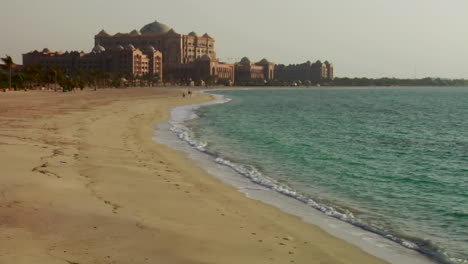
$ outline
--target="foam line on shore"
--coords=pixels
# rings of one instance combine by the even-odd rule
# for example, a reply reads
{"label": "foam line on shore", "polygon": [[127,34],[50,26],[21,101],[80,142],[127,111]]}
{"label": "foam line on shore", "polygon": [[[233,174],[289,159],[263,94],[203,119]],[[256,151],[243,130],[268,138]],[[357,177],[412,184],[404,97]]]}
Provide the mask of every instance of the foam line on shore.
{"label": "foam line on shore", "polygon": [[170,121],[158,125],[155,140],[179,151],[187,153],[194,161],[205,169],[211,174],[219,178],[226,183],[233,185],[252,199],[260,200],[276,207],[287,213],[301,217],[304,221],[318,226],[332,235],[351,243],[371,254],[392,263],[433,263],[413,250],[419,250],[417,245],[409,241],[384,233],[362,224],[349,212],[341,212],[330,206],[321,204],[264,175],[254,167],[246,164],[238,164],[208,151],[206,142],[197,141],[193,133],[183,122],[197,118],[196,110],[204,106],[226,103],[231,100],[220,95],[213,95],[215,100],[199,104],[182,106],[172,109]]}

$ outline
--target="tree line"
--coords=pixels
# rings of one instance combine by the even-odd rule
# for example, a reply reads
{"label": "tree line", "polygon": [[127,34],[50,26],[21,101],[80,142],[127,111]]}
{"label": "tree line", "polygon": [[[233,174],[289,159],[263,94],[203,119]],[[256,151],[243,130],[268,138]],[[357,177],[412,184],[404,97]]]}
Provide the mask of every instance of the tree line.
{"label": "tree line", "polygon": [[342,78],[336,78],[330,81],[326,81],[322,84],[333,86],[440,86],[468,86],[468,80],[464,79],[451,79],[433,78],[409,79],[387,78],[379,78],[375,79],[369,78],[349,78],[346,77]]}
{"label": "tree line", "polygon": [[[410,79],[388,78],[366,78],[364,77],[360,78],[338,77],[332,80],[323,78],[319,81],[301,80],[292,81],[284,80],[273,80],[264,83],[264,85],[271,86],[303,86],[307,87],[312,86],[330,86],[351,87],[366,86],[385,87],[392,86],[413,87],[420,86],[443,87],[451,86],[462,87],[468,87],[468,79],[454,79],[432,78]],[[254,86],[262,85],[261,79],[254,82],[243,83],[243,85]]]}
{"label": "tree line", "polygon": [[[139,76],[128,73],[112,73],[100,71],[86,71],[78,69],[73,71],[56,67],[44,67],[40,65],[28,65],[19,72],[15,72],[15,64],[10,56],[6,56],[0,59],[4,63],[0,65],[4,72],[0,71],[0,89],[7,88],[16,90],[21,89],[40,89],[44,88],[56,90],[69,91],[73,89],[89,87],[95,89],[109,87],[153,86],[161,82],[159,75],[151,74],[147,74]],[[468,80],[464,79],[450,79],[434,78],[410,79],[386,78],[359,78],[337,77],[332,80],[328,79],[323,79],[318,82],[314,82],[306,80],[299,80],[292,82],[285,80],[274,80],[266,81],[262,79],[254,79],[242,81],[237,81],[236,85],[247,86],[318,86],[418,86],[468,86]],[[229,80],[216,80],[215,76],[211,76],[206,81],[206,85],[230,85]],[[187,84],[187,80],[175,80],[169,76],[170,83],[179,84]]]}

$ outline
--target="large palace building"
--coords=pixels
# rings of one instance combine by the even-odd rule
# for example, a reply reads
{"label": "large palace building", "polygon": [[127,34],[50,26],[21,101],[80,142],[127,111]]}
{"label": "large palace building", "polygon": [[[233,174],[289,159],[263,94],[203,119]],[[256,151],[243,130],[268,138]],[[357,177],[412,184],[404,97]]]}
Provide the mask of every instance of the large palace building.
{"label": "large palace building", "polygon": [[102,29],[94,38],[94,48],[88,53],[74,51],[70,52],[52,52],[47,49],[40,51],[33,51],[23,55],[23,65],[40,64],[46,68],[53,67],[58,67],[72,72],[78,70],[130,74],[135,76],[152,75],[158,76],[160,80],[172,82],[190,82],[209,81],[213,83],[221,82],[226,83],[247,83],[251,80],[260,80],[266,82],[275,79],[308,79],[312,80],[324,78],[333,79],[333,67],[329,62],[289,66],[277,65],[265,59],[253,64],[246,56],[239,62],[234,64],[221,62],[217,57],[215,47],[215,39],[206,33],[199,37],[194,31],[186,35],[178,33],[169,26],[156,21],[142,27],[139,31],[135,30],[128,33],[119,33],[112,35]]}
{"label": "large palace building", "polygon": [[215,46],[215,40],[206,33],[200,37],[193,31],[187,35],[176,33],[173,29],[166,25],[156,21],[142,27],[140,31],[134,30],[129,33],[118,33],[114,35],[109,35],[104,29],[95,36],[95,45],[100,45],[107,49],[111,49],[116,46],[120,45],[124,46],[129,44],[133,45],[137,48],[142,50],[149,47],[155,48],[163,53],[165,65],[174,64],[178,64],[194,62],[205,54],[212,58],[216,58]]}
{"label": "large palace building", "polygon": [[192,80],[197,81],[211,79],[225,79],[233,83],[235,80],[235,66],[231,64],[219,62],[216,55],[215,46],[215,39],[210,36],[206,33],[199,37],[194,31],[186,35],[177,33],[174,29],[164,24],[155,21],[142,27],[140,31],[134,30],[129,33],[118,33],[112,36],[103,30],[95,36],[95,45],[104,47],[106,49],[112,49],[117,46],[132,45],[140,50],[151,49],[159,50],[163,55],[163,67],[164,79],[169,81],[176,80]]}

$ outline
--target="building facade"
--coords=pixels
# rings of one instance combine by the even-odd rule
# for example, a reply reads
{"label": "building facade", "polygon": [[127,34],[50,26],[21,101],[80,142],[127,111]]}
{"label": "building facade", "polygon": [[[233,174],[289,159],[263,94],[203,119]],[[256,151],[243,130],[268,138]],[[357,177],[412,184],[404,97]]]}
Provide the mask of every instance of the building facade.
{"label": "building facade", "polygon": [[298,81],[309,81],[315,83],[319,83],[325,80],[334,80],[334,69],[333,64],[327,61],[323,63],[319,60],[312,64],[310,61],[301,64],[283,65],[276,65],[275,69],[276,78],[279,80],[291,82]]}
{"label": "building facade", "polygon": [[175,80],[180,80],[188,83],[191,81],[198,82],[203,81],[211,83],[217,83],[221,81],[224,83],[234,83],[235,77],[235,69],[234,64],[224,63],[214,59],[207,55],[202,56],[193,62],[189,63],[173,64],[169,66],[171,70],[167,71],[166,80],[172,81]]}
{"label": "building facade", "polygon": [[78,52],[79,51],[67,52],[52,52],[47,49],[40,51],[35,51],[23,54],[23,62],[25,66],[39,64],[46,68],[57,67],[73,73],[78,70],[89,71],[98,71],[114,73],[122,73],[131,74],[137,76],[142,76],[148,74],[157,75],[161,80],[163,77],[163,68],[162,53],[154,49],[150,49],[140,50],[131,45],[124,46],[117,46],[112,49],[107,49],[97,44],[90,53]]}
{"label": "building facade", "polygon": [[275,79],[275,64],[268,61],[269,60],[263,59],[256,63],[252,63],[249,58],[243,57],[240,62],[236,63],[235,65],[236,83],[245,83],[250,81],[255,80],[269,81]]}
{"label": "building facade", "polygon": [[333,64],[328,61],[325,61],[324,63],[327,69],[327,71],[326,78],[330,80],[333,80],[334,78],[334,68]]}

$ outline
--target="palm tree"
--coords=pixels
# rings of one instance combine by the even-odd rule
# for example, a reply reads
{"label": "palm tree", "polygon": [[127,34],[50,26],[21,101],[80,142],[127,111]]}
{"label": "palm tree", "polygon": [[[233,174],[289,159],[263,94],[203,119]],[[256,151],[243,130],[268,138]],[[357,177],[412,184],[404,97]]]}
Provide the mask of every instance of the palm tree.
{"label": "palm tree", "polygon": [[30,84],[31,88],[35,88],[35,87],[39,86],[40,83],[43,75],[42,67],[40,64],[36,64],[34,65],[30,65],[26,66],[24,72],[28,77],[31,83]]}
{"label": "palm tree", "polygon": [[77,79],[78,79],[79,87],[82,91],[84,89],[87,79],[87,74],[84,70],[80,69],[77,69],[76,72]]}
{"label": "palm tree", "polygon": [[160,79],[160,75],[159,73],[157,74],[152,74],[151,82],[151,86],[155,86],[156,85],[160,82],[161,78]]}
{"label": "palm tree", "polygon": [[104,88],[108,88],[110,83],[111,75],[109,72],[103,72],[105,71],[101,72],[101,76]]}
{"label": "palm tree", "polygon": [[8,71],[9,71],[9,89],[11,89],[12,85],[12,71],[14,64],[13,60],[11,56],[6,55],[6,57],[0,59],[2,60],[4,64],[0,66],[4,69]]}
{"label": "palm tree", "polygon": [[95,70],[91,70],[93,71],[90,71],[90,80],[92,84],[93,87],[94,85],[94,90],[96,91],[98,87],[99,76],[99,72]]}
{"label": "palm tree", "polygon": [[133,73],[127,72],[126,72],[124,77],[127,81],[128,85],[128,87],[130,87],[134,86],[135,76]]}
{"label": "palm tree", "polygon": [[51,67],[47,69],[46,75],[46,79],[48,87],[50,88],[49,86],[50,84],[54,84],[54,90],[56,90],[57,79],[58,73],[58,69],[55,67]]}

